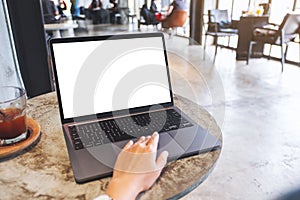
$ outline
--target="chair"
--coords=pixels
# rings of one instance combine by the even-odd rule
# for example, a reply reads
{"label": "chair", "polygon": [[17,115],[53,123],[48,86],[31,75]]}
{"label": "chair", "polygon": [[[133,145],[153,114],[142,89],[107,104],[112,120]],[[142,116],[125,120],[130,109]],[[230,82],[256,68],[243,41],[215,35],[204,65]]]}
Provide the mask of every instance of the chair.
{"label": "chair", "polygon": [[[269,55],[270,58],[270,54],[272,45],[277,45],[281,46],[281,60],[282,70],[281,70],[283,73],[283,69],[285,61],[288,48],[288,44],[296,38],[299,33],[300,19],[300,14],[287,14],[284,18],[282,22],[279,26],[277,30],[276,29],[264,28],[258,28],[254,29],[251,41],[250,40],[247,59],[247,63],[248,65],[251,54],[253,45],[259,42],[261,42],[264,44],[271,44],[270,48]],[[285,51],[284,49],[284,45],[286,46]]]}
{"label": "chair", "polygon": [[174,29],[177,29],[179,27],[183,27],[185,24],[187,20],[188,16],[188,14],[186,10],[174,10],[170,16],[169,16],[165,19],[161,21],[162,23],[162,28],[172,29],[171,33],[170,31],[170,36],[174,35],[173,34]]}
{"label": "chair", "polygon": [[[226,10],[219,10],[216,9],[212,10],[208,10],[208,24],[207,29],[205,35],[204,48],[204,52],[203,59],[205,59],[205,54],[206,46],[207,36],[212,36],[214,39],[215,47],[214,62],[216,57],[218,47],[224,45],[219,45],[218,42],[218,38],[221,37],[227,37],[229,38],[233,36],[237,36],[238,32],[237,27],[234,26],[234,23],[232,23],[228,16],[228,11]],[[230,40],[229,39],[228,41],[228,46],[230,42]]]}

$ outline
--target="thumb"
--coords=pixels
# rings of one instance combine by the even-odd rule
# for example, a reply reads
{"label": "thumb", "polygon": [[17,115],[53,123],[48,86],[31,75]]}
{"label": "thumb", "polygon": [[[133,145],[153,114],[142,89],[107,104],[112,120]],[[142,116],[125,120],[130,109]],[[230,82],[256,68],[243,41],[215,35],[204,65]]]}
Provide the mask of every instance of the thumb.
{"label": "thumb", "polygon": [[167,151],[163,151],[159,156],[157,159],[156,163],[157,167],[157,168],[161,169],[165,166],[167,162],[167,158],[169,154]]}

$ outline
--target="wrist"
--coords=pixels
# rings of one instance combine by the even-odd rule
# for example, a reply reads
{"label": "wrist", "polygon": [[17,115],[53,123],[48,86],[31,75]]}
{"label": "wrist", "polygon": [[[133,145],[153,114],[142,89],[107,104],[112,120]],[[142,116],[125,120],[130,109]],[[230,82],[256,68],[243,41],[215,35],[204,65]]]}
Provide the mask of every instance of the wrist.
{"label": "wrist", "polygon": [[142,190],[138,185],[136,185],[134,181],[130,180],[125,180],[121,178],[112,178],[106,190],[106,194],[108,194],[112,199],[116,200],[120,200],[135,199],[137,196]]}

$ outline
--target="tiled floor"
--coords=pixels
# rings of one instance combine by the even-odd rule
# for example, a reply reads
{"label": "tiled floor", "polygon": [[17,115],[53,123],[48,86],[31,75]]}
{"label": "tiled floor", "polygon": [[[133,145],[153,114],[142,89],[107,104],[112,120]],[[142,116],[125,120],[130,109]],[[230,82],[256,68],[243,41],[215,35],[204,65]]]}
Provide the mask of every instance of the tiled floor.
{"label": "tiled floor", "polygon": [[[213,48],[209,48],[206,60],[202,58],[202,46],[189,46],[186,39],[176,37],[167,40],[167,47],[169,51],[169,58],[175,91],[190,98],[206,108],[215,118],[222,129],[224,142],[222,153],[215,169],[205,182],[189,194],[183,198],[184,200],[197,199],[250,199],[273,199],[295,188],[300,188],[300,125],[299,121],[300,117],[300,67],[286,64],[282,74],[280,62],[263,59],[251,59],[250,64],[246,66],[245,61],[235,61],[235,51],[223,49],[218,52],[215,64],[212,64],[210,55],[213,55]],[[115,30],[118,32],[135,31],[136,28],[120,26]],[[89,32],[89,35],[103,34],[114,30],[109,28],[103,31],[99,30]]]}
{"label": "tiled floor", "polygon": [[[182,199],[274,199],[297,187],[300,189],[300,126],[297,122],[300,116],[300,86],[300,67],[286,64],[282,74],[280,62],[263,59],[251,59],[248,66],[242,61],[235,61],[235,51],[222,49],[217,56],[215,66],[211,62],[212,58],[202,59],[202,48],[198,46],[188,46],[187,40],[184,45],[183,39],[174,38],[167,42],[171,50],[170,65],[173,71],[177,71],[175,84],[181,93],[191,98],[195,98],[198,103],[210,111],[222,128],[224,142],[223,151],[215,169],[206,181]],[[187,84],[193,85],[194,91],[185,93]],[[208,55],[213,55],[213,48],[208,50]]]}
{"label": "tiled floor", "polygon": [[[280,62],[263,59],[251,59],[249,67],[242,61],[235,61],[235,52],[224,49],[219,52],[214,66],[208,66],[199,58],[199,67],[205,80],[216,91],[210,93],[215,95],[217,99],[209,103],[198,101],[214,115],[222,129],[224,142],[223,150],[215,169],[206,181],[183,199],[274,199],[297,187],[300,189],[300,126],[297,122],[300,116],[300,86],[300,68],[296,66],[286,65],[282,74]],[[207,96],[208,91],[204,90],[200,96]],[[193,54],[192,47],[189,52]]]}

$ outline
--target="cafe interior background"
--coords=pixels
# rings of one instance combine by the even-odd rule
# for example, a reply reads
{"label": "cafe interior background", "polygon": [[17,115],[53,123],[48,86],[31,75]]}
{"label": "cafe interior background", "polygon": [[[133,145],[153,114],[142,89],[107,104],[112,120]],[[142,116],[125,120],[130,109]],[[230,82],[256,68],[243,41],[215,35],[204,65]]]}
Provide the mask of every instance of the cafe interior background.
{"label": "cafe interior background", "polygon": [[[14,85],[26,88],[29,98],[54,90],[51,80],[47,45],[43,27],[41,14],[38,0],[1,0],[0,11],[0,85]],[[216,170],[222,171],[212,178],[196,192],[185,198],[196,199],[204,193],[208,199],[223,199],[222,193],[226,193],[225,197],[232,197],[231,199],[258,199],[269,199],[300,187],[299,165],[300,159],[299,155],[291,158],[290,163],[275,169],[279,171],[265,181],[260,182],[257,173],[246,173],[242,175],[238,172],[230,174],[234,169],[220,163]],[[189,13],[197,14],[201,18],[196,20],[203,21],[201,15],[207,13],[209,9],[227,9],[229,16],[232,20],[239,20],[241,16],[248,16],[257,15],[257,10],[261,8],[260,4],[270,4],[270,9],[268,16],[269,23],[280,24],[287,12],[300,12],[300,0],[190,0],[186,2],[190,5]],[[299,70],[298,66],[299,60],[299,37],[290,44],[286,59],[286,71],[280,73],[280,46],[274,46],[271,53],[271,61],[267,61],[269,46],[265,45],[263,58],[251,60],[252,66],[263,61],[262,67],[271,62],[273,66],[269,75],[264,70],[257,70],[249,72],[253,78],[276,82],[279,85],[291,76],[293,81],[289,85],[279,86],[277,90],[288,90],[292,87],[299,87]],[[236,61],[233,50],[239,40],[235,36],[224,50],[218,52],[217,56],[228,55],[231,60],[224,63],[230,63],[223,70],[217,57],[215,65],[222,75],[232,77],[236,75],[237,71],[242,70],[239,76],[246,82],[253,80],[247,78],[246,65],[244,61]],[[119,6],[127,8],[134,17],[121,24],[109,24],[104,27],[112,27],[111,32],[124,28],[130,32],[145,32],[158,31],[151,27],[143,27],[138,31],[137,22],[139,15],[139,10],[145,2],[141,0],[119,0]],[[199,23],[200,29],[187,22],[184,29],[178,29],[174,37],[191,38],[197,41],[199,48],[203,48],[203,43],[205,31],[205,24]],[[166,10],[171,0],[160,0],[160,9]],[[80,36],[94,34],[78,28],[74,33]],[[299,133],[299,125],[296,129],[295,121],[291,121],[290,131]],[[64,11],[70,21],[70,2],[66,1],[68,9]],[[251,149],[245,149],[241,146],[239,150],[245,157]],[[295,145],[290,153],[299,153],[300,145]],[[249,181],[249,185],[240,185],[245,183],[235,176],[241,176]],[[222,192],[216,189],[223,187],[218,182],[226,184],[226,180],[229,183]],[[257,162],[257,165],[266,166],[271,162],[267,160],[261,163]],[[108,0],[102,0],[105,9],[110,6]],[[253,144],[257,143],[267,150],[267,144],[252,141]],[[224,151],[232,152],[237,148],[225,147]],[[209,59],[213,60],[214,51],[208,51]],[[257,87],[252,92],[254,97],[261,88]],[[229,156],[230,161],[238,163],[246,160],[235,160]],[[85,24],[89,29],[94,28],[90,21]],[[248,192],[244,193],[249,187],[253,194],[247,197]],[[233,80],[230,85],[223,85],[229,87],[236,87]],[[281,185],[276,178],[277,174],[283,183]],[[226,124],[220,124],[221,128],[226,129]],[[209,48],[214,49],[212,40]],[[299,106],[295,106],[295,112],[299,110]],[[225,176],[221,176],[222,172],[228,172]],[[293,118],[298,119],[299,112]],[[229,137],[225,135],[225,144]],[[236,121],[231,121],[233,128]],[[253,163],[245,166],[251,168]],[[236,171],[243,172],[242,168]],[[290,137],[296,136],[294,132]],[[203,59],[201,54],[198,59]],[[222,133],[228,133],[224,129]],[[243,140],[251,140],[247,137]],[[225,93],[228,88],[224,87]],[[250,121],[255,119],[249,117]],[[80,26],[83,22],[78,22]],[[265,72],[263,76],[259,74]],[[299,141],[299,137],[294,140]],[[240,145],[231,143],[230,145]]]}
{"label": "cafe interior background", "polygon": [[[42,35],[33,30],[38,27],[42,30],[37,30],[43,33],[43,28],[41,27],[41,21],[39,13],[35,10],[37,1],[29,1],[25,3],[21,3],[15,0],[6,1],[2,0],[1,9],[1,41],[2,45],[1,52],[1,85],[6,84],[24,84],[16,82],[19,72],[18,65],[25,65],[38,64],[38,61],[29,61],[34,58],[40,59],[39,64],[43,63],[44,55],[34,55],[40,50],[44,51],[45,45],[43,40],[47,39]],[[276,0],[209,0],[194,1],[186,0],[187,4],[190,5],[190,9],[199,19],[194,19],[198,24],[195,23],[191,25],[188,20],[183,29],[178,29],[176,34],[184,37],[191,38],[201,44],[203,43],[205,30],[205,16],[210,9],[228,10],[228,14],[231,20],[239,20],[241,16],[250,15],[255,15],[258,9],[262,9],[261,4],[270,4],[268,19],[269,23],[273,23],[279,25],[283,19],[286,13],[292,11],[299,12],[300,8],[300,0],[286,0],[284,1]],[[128,9],[127,14],[133,15],[132,19],[122,22],[132,26],[127,30],[135,32],[138,31],[137,22],[139,18],[139,11],[143,4],[147,2],[144,0],[119,0],[119,7]],[[289,45],[289,49],[286,60],[294,64],[298,63],[299,57],[298,39]],[[171,0],[159,0],[158,7],[161,11],[166,11]],[[271,58],[280,58],[280,46],[272,46]],[[74,31],[80,32],[81,25],[86,27],[93,27],[90,20],[83,21],[77,20],[79,27]],[[67,8],[64,12],[71,21],[71,15],[70,11],[71,3],[66,0]],[[23,37],[35,38],[35,41],[27,41],[33,47],[21,42]],[[236,37],[231,39],[228,47],[236,47],[238,39]],[[103,8],[108,9],[111,7],[109,0],[102,0]],[[88,5],[82,0],[78,0],[78,7]],[[268,44],[266,44],[264,50],[264,54],[268,56]],[[90,33],[83,32],[79,35],[89,35]],[[113,28],[117,24],[108,24]],[[130,20],[134,20],[134,24],[129,23]],[[30,69],[26,69],[23,73],[30,71]],[[148,0],[149,5],[152,0]],[[34,43],[44,43],[39,45]],[[57,0],[53,1],[58,4]],[[204,21],[203,25],[200,20]],[[29,51],[28,56],[26,51]],[[33,96],[37,95],[34,92]],[[150,26],[150,31],[152,30]]]}

